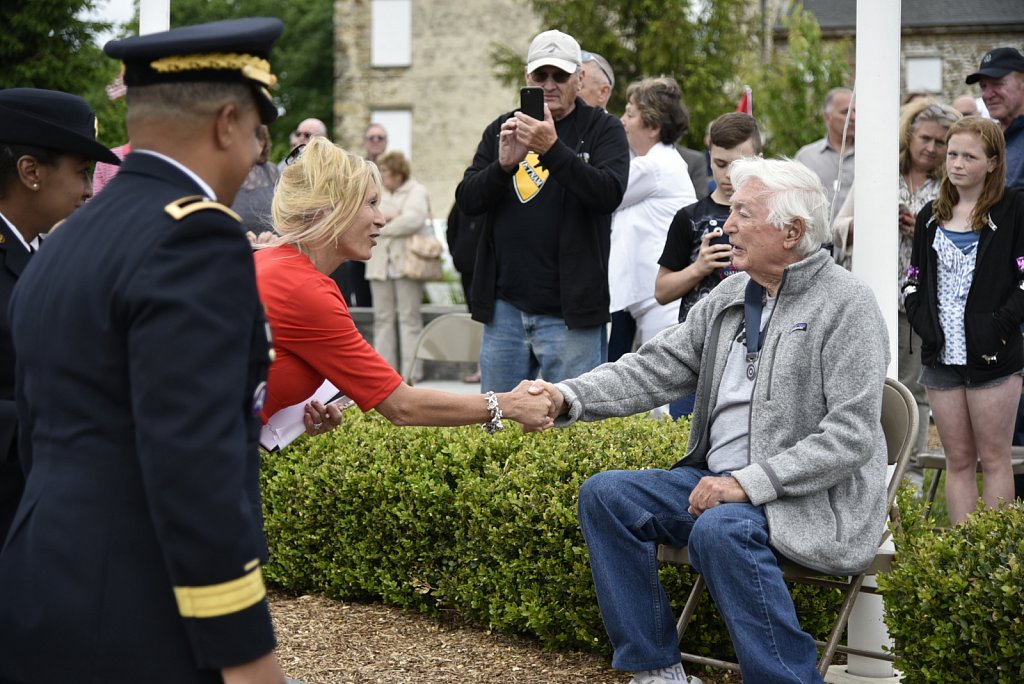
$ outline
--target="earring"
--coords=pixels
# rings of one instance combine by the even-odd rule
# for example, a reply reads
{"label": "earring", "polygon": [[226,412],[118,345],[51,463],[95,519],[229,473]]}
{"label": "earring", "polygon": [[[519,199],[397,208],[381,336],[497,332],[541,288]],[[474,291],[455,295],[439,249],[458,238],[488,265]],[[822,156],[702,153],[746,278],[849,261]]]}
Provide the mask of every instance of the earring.
{"label": "earring", "polygon": [[35,190],[38,190],[40,186],[39,185],[38,183],[34,183],[32,187],[34,191]]}

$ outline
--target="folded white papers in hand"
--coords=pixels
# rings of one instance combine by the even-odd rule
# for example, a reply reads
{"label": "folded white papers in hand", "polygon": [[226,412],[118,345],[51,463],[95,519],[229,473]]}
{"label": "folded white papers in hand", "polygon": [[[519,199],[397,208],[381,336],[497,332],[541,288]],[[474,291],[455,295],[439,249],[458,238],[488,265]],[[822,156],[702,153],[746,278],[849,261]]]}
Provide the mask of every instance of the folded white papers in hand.
{"label": "folded white papers in hand", "polygon": [[329,380],[325,380],[318,390],[311,396],[304,401],[294,405],[286,407],[273,414],[262,428],[260,436],[260,444],[266,451],[271,452],[282,449],[296,439],[306,431],[304,420],[305,406],[312,401],[317,400],[324,404],[336,402],[343,411],[354,403],[338,390]]}

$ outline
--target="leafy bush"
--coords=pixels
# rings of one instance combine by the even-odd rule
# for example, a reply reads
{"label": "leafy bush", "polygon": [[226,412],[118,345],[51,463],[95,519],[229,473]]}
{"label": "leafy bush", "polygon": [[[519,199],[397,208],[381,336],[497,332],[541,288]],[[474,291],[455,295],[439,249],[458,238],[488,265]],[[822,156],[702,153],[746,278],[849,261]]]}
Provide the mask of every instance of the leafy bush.
{"label": "leafy bush", "polygon": [[[639,417],[612,420],[529,436],[514,428],[490,437],[478,428],[395,428],[376,414],[358,415],[353,412],[340,429],[314,439],[302,439],[284,452],[264,457],[262,484],[271,561],[266,570],[267,580],[293,592],[314,592],[338,599],[380,598],[387,603],[435,614],[447,609],[501,630],[535,635],[548,647],[609,650],[593,590],[586,549],[576,518],[577,492],[587,476],[604,470],[671,466],[686,449],[688,423],[655,420]],[[686,650],[724,657],[731,655],[728,636],[709,599],[703,601],[687,638]],[[797,593],[796,601],[806,629],[817,635],[826,634],[838,601],[834,592],[816,587]],[[689,570],[665,566],[661,571],[669,596],[682,605],[694,579]]]}
{"label": "leafy bush", "polygon": [[899,495],[904,529],[896,534],[897,557],[893,570],[877,579],[885,595],[885,621],[896,644],[897,667],[905,673],[905,684],[944,681],[1011,683],[1024,681],[1024,614],[1021,597],[1024,593],[1024,507],[1019,503],[999,509],[974,512],[965,523],[947,530],[936,531],[920,518],[922,503],[905,490]]}

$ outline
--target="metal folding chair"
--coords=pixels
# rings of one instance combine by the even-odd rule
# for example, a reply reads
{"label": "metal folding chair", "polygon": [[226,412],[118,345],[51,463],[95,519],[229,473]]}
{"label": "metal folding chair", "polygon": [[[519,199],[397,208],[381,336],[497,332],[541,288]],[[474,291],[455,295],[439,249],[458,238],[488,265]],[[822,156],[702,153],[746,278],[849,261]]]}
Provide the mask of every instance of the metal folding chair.
{"label": "metal folding chair", "polygon": [[478,362],[484,326],[480,322],[474,321],[468,313],[450,313],[439,316],[425,326],[417,339],[412,358],[404,372],[404,376],[411,386],[414,366],[418,360],[453,362],[470,362],[474,363]]}

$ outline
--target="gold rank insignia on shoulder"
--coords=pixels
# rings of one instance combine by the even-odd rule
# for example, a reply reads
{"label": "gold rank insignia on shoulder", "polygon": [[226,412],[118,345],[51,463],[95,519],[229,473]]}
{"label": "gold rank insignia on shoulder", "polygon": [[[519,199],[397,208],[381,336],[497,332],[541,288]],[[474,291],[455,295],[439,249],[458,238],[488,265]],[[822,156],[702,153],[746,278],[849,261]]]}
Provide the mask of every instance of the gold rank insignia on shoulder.
{"label": "gold rank insignia on shoulder", "polygon": [[179,221],[196,212],[209,209],[216,210],[226,214],[241,223],[241,217],[229,207],[209,199],[201,195],[185,196],[168,204],[164,208],[165,212],[171,216],[174,220]]}

